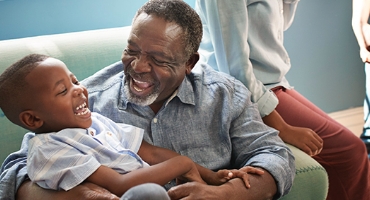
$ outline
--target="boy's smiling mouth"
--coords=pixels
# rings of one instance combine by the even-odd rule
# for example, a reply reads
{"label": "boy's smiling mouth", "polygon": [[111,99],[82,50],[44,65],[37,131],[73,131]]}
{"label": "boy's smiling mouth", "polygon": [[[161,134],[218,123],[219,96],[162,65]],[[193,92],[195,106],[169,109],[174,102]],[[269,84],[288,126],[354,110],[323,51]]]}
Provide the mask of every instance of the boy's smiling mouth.
{"label": "boy's smiling mouth", "polygon": [[85,101],[84,103],[80,105],[75,109],[74,114],[79,116],[84,115],[89,113],[91,111],[85,106],[87,105]]}

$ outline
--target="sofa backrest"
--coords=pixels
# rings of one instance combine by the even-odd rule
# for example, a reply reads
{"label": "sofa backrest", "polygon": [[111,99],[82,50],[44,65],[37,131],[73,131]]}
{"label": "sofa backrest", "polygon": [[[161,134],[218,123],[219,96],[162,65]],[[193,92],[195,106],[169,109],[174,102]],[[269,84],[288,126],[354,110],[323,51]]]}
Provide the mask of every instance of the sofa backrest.
{"label": "sofa backrest", "polygon": [[[0,41],[0,74],[13,63],[25,56],[32,53],[36,53],[45,54],[62,60],[76,76],[80,80],[86,78],[102,68],[120,60],[123,49],[126,47],[128,35],[131,27],[127,27],[96,30],[41,36]],[[2,163],[8,154],[12,152],[17,151],[20,147],[23,135],[28,131],[13,124],[5,117],[3,112],[0,109],[0,162]]]}

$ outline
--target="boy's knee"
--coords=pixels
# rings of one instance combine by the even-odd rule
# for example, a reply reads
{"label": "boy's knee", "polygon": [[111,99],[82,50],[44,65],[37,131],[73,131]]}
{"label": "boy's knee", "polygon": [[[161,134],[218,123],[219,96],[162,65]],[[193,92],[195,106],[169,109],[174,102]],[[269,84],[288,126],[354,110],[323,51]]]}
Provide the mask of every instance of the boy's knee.
{"label": "boy's knee", "polygon": [[157,184],[151,183],[146,183],[134,187],[128,190],[121,198],[121,200],[137,200],[141,199],[152,200],[170,200],[170,199],[165,189],[161,186]]}

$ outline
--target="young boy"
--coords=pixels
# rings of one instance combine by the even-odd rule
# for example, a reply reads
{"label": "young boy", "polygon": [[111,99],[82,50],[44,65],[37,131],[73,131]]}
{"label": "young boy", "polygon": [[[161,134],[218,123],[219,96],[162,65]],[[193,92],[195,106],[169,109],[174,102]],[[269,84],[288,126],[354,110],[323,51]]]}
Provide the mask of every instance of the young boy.
{"label": "young boy", "polygon": [[169,150],[153,146],[143,140],[143,130],[134,126],[123,124],[118,124],[97,113],[91,112],[88,108],[88,96],[86,88],[82,86],[62,61],[41,54],[32,54],[27,56],[10,66],[0,77],[0,107],[9,120],[20,126],[36,133],[35,137],[30,140],[27,164],[28,174],[31,180],[44,188],[69,190],[86,180],[107,189],[117,196],[121,196],[130,188],[145,183],[154,183],[163,185],[176,178],[180,181],[194,181],[216,185],[222,184],[232,178],[241,177],[248,188],[249,186],[247,173],[263,174],[262,170],[250,167],[246,167],[241,170],[221,170],[216,173],[212,171],[195,164],[192,160]]}

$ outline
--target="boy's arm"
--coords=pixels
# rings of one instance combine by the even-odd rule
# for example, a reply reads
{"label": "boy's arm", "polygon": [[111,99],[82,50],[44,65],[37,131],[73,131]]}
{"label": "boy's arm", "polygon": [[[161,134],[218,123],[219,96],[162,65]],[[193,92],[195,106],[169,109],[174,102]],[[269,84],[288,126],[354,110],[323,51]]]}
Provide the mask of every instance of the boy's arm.
{"label": "boy's arm", "polygon": [[[247,173],[252,173],[261,175],[264,172],[261,170],[248,168],[248,170],[240,170],[242,171],[234,170],[219,170],[217,173],[196,163],[195,163],[200,175],[204,181],[211,185],[219,185],[224,183],[233,178],[241,178],[244,182],[247,187],[249,187],[249,182],[247,177]],[[138,154],[143,160],[152,165],[163,162],[167,160],[180,155],[177,153],[168,149],[163,148],[152,145],[143,140],[140,148]]]}
{"label": "boy's arm", "polygon": [[120,174],[112,169],[105,166],[101,166],[91,175],[86,180],[90,182],[107,189],[114,194],[118,196],[122,195],[129,189],[134,186],[145,183],[156,183],[160,185],[164,185],[170,181],[180,176],[189,180],[195,181],[199,182],[204,183],[200,176],[198,171],[193,161],[185,156],[177,156],[170,159],[152,166],[138,169],[125,174]]}
{"label": "boy's arm", "polygon": [[[143,140],[143,141],[140,148],[138,152],[138,155],[146,162],[151,165],[154,165],[163,162],[172,158],[181,155],[171,150],[155,146],[150,144]],[[200,165],[195,163],[198,170],[203,180],[209,184],[212,184],[207,180],[209,180],[215,176],[216,176],[216,173],[211,170],[201,166]]]}

